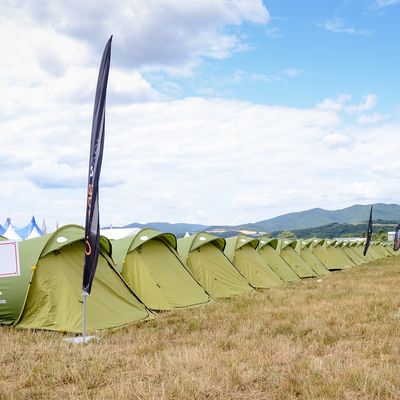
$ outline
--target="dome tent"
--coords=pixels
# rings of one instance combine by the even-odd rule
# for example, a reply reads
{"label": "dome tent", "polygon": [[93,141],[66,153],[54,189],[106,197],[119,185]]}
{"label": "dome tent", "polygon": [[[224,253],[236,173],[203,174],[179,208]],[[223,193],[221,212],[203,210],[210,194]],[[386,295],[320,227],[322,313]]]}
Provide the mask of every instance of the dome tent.
{"label": "dome tent", "polygon": [[[81,293],[83,270],[84,240],[84,229],[76,225],[67,225],[50,234],[42,237],[19,242],[20,265],[21,275],[0,279],[0,290],[7,303],[0,306],[0,324],[13,324],[18,327],[26,328],[55,330],[79,333],[82,328],[82,300]],[[110,257],[111,245],[107,238],[101,237],[101,251],[91,294],[87,302],[87,327],[88,331],[117,327],[133,321],[154,318],[124,282],[112,266],[113,262]]]}
{"label": "dome tent", "polygon": [[312,238],[307,241],[308,246],[312,249],[313,254],[323,263],[328,270],[338,270],[347,268],[351,267],[355,265],[345,254],[341,249],[333,247],[336,241],[329,239],[324,239]]}
{"label": "dome tent", "polygon": [[278,253],[282,258],[301,278],[305,278],[316,277],[317,275],[311,267],[307,265],[295,250],[296,245],[296,241],[290,241],[286,239],[280,239],[276,249]]}
{"label": "dome tent", "polygon": [[319,261],[317,257],[315,257],[310,249],[307,244],[305,240],[300,239],[295,242],[295,249],[303,261],[315,271],[319,276],[329,274],[329,270]]}
{"label": "dome tent", "polygon": [[140,231],[135,235],[113,241],[113,258],[117,265],[117,270],[135,293],[147,307],[153,310],[170,310],[174,308],[181,308],[194,306],[210,302],[210,298],[203,288],[190,273],[183,264],[176,250],[177,243],[174,235],[170,233],[163,233],[147,228]]}
{"label": "dome tent", "polygon": [[256,288],[268,288],[282,285],[284,283],[274,271],[267,265],[257,251],[258,241],[260,240],[241,234],[240,235],[232,237],[226,239],[226,246],[224,252],[229,259],[252,286]]}
{"label": "dome tent", "polygon": [[354,247],[356,244],[356,242],[341,242],[336,245],[341,248],[348,257],[357,265],[362,265],[366,261],[361,257],[354,251]]}
{"label": "dome tent", "polygon": [[301,280],[294,270],[283,260],[277,252],[276,249],[278,245],[278,239],[263,237],[259,238],[258,252],[263,259],[280,278],[285,282],[297,282]]}
{"label": "dome tent", "polygon": [[197,234],[178,239],[178,251],[182,259],[185,263],[188,269],[213,298],[219,298],[230,297],[234,295],[252,292],[255,290],[252,287],[223,253],[226,244],[225,239],[216,237],[205,232],[199,232]]}

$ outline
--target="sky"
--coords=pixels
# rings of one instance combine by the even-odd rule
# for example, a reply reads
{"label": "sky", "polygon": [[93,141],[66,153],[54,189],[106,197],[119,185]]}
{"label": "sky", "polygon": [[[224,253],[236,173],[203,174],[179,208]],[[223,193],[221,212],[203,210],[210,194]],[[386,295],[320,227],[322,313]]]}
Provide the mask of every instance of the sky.
{"label": "sky", "polygon": [[400,105],[399,77],[400,0],[147,0],[2,0],[0,4],[0,164],[2,188],[0,192],[0,224],[10,215],[15,226],[27,224],[33,212],[40,224],[44,218],[49,230],[57,224],[84,223],[88,162],[94,94],[102,51],[109,36],[114,34],[106,111],[106,136],[100,186],[100,220],[102,226],[121,226],[134,222],[181,222],[231,225],[263,220],[285,213],[318,207],[329,209],[379,202],[400,203],[399,117]]}

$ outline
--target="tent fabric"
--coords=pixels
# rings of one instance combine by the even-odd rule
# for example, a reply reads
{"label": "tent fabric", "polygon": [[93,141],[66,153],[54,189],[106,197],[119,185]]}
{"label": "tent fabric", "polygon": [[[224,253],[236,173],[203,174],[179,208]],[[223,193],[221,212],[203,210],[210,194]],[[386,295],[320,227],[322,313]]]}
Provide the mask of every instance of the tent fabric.
{"label": "tent fabric", "polygon": [[259,238],[258,252],[259,254],[267,265],[285,282],[297,282],[301,280],[301,279],[296,273],[279,255],[276,250],[278,244],[278,240],[264,237]]}
{"label": "tent fabric", "polygon": [[307,265],[311,267],[316,274],[320,276],[324,275],[329,274],[329,270],[319,261],[317,257],[315,257],[310,249],[307,245],[307,241],[299,239],[295,243],[295,249],[301,258]]}
{"label": "tent fabric", "polygon": [[34,227],[29,234],[25,239],[31,239],[36,238],[42,236],[39,231],[38,231],[36,227]]}
{"label": "tent fabric", "polygon": [[342,249],[349,258],[357,265],[361,265],[366,262],[365,261],[365,260],[358,255],[357,252],[354,251],[353,246],[351,243],[343,243],[341,246]]}
{"label": "tent fabric", "polygon": [[362,241],[358,242],[357,243],[353,248],[354,252],[362,259],[365,261],[363,262],[369,262],[374,261],[374,258],[370,252],[368,251],[366,255],[364,257],[363,253],[364,247],[364,242]]}
{"label": "tent fabric", "polygon": [[152,229],[143,229],[134,236],[113,241],[113,256],[117,264],[117,269],[130,287],[146,306],[153,310],[170,310],[176,308],[192,307],[202,304],[209,303],[211,299],[204,289],[195,279],[182,263],[176,250],[176,239],[173,234],[160,232]]}
{"label": "tent fabric", "polygon": [[[33,230],[37,231],[39,237],[43,235],[43,232],[37,224],[34,216],[32,216],[31,220],[28,225],[25,226],[20,228],[14,227],[15,230],[18,235],[23,239],[32,238],[31,234]],[[38,236],[33,236],[33,237],[37,237]]]}
{"label": "tent fabric", "polygon": [[237,236],[226,239],[226,244],[225,253],[229,259],[252,286],[256,288],[268,288],[282,285],[284,282],[279,277],[264,261],[258,253],[256,249],[258,245],[258,240],[241,234]]}
{"label": "tent fabric", "polygon": [[333,247],[336,241],[329,240],[311,239],[308,242],[308,243],[313,253],[323,264],[328,270],[336,270],[343,269],[351,267],[355,265],[344,253],[341,249]]}
{"label": "tent fabric", "polygon": [[3,234],[3,236],[10,240],[15,240],[17,241],[22,240],[22,239],[15,230],[11,224],[9,224],[6,230]]}
{"label": "tent fabric", "polygon": [[349,243],[342,245],[342,248],[345,253],[351,258],[356,265],[361,265],[365,263],[366,262],[365,258],[364,258],[355,251],[357,244],[356,242],[349,242]]}
{"label": "tent fabric", "polygon": [[254,290],[250,284],[229,260],[223,252],[225,245],[225,239],[219,238],[204,232],[199,232],[197,234],[178,239],[178,251],[182,258],[185,262],[188,269],[197,280],[207,291],[213,298],[225,298],[240,294],[253,292]]}
{"label": "tent fabric", "polygon": [[[21,328],[44,329],[81,333],[82,325],[82,302],[81,293],[83,270],[84,236],[84,229],[76,225],[67,225],[46,236],[21,242],[19,245],[21,276],[0,279],[0,289],[2,293],[6,292],[7,304],[11,304],[8,310],[0,309],[0,323],[12,324]],[[129,288],[112,266],[112,261],[110,257],[111,245],[107,239],[101,238],[101,251],[91,296],[87,300],[87,331],[117,327],[135,321],[154,318]]]}
{"label": "tent fabric", "polygon": [[299,277],[304,278],[309,278],[318,276],[312,269],[311,267],[307,265],[295,250],[296,242],[283,239],[278,241],[277,249],[278,253],[281,257],[296,273]]}

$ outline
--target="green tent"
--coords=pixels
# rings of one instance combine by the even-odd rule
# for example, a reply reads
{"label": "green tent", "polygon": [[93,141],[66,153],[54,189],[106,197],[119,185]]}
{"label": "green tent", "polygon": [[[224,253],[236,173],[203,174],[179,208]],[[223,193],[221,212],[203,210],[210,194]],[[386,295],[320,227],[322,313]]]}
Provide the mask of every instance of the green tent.
{"label": "green tent", "polygon": [[[0,279],[0,291],[5,302],[0,306],[0,324],[12,324],[24,328],[45,329],[80,333],[82,329],[82,299],[81,294],[83,271],[84,249],[84,229],[76,225],[67,225],[48,235],[42,237],[19,242],[20,275],[7,278]],[[106,238],[102,237],[100,242],[101,246],[97,269],[90,296],[87,300],[87,331],[118,327],[134,321],[154,318],[145,307],[137,298],[114,269],[111,257],[111,244]]]}
{"label": "green tent", "polygon": [[176,250],[177,243],[175,235],[168,233],[164,233],[151,229],[143,229],[133,236],[113,241],[113,258],[121,275],[134,292],[149,309],[156,310],[170,310],[174,308],[181,308],[195,306],[210,302],[210,297],[182,263]]}
{"label": "green tent", "polygon": [[283,239],[278,241],[278,244],[276,249],[278,253],[281,257],[296,273],[299,277],[304,278],[316,277],[317,275],[312,269],[311,267],[307,265],[295,250],[296,245],[296,241],[291,241]]}
{"label": "green tent", "polygon": [[178,251],[183,261],[186,263],[187,267],[201,285],[215,298],[222,298],[244,293],[249,293],[255,291],[252,287],[223,253],[225,246],[225,239],[216,237],[205,232],[199,232],[197,234],[178,239]]}
{"label": "green tent", "polygon": [[365,240],[359,240],[353,248],[353,250],[360,258],[364,260],[364,262],[370,262],[375,260],[375,258],[372,254],[372,253],[368,251],[366,255],[364,257],[363,252],[365,245]]}
{"label": "green tent", "polygon": [[277,252],[276,249],[278,245],[278,241],[279,240],[265,237],[261,237],[259,240],[258,252],[266,264],[285,282],[296,282],[301,280],[294,270],[283,260]]}
{"label": "green tent", "polygon": [[362,257],[360,257],[354,249],[354,247],[358,244],[355,242],[341,242],[343,243],[338,243],[338,247],[339,245],[345,253],[356,265],[360,265],[366,262],[365,261]]}
{"label": "green tent", "polygon": [[314,238],[308,240],[309,245],[312,250],[313,254],[323,263],[328,270],[338,270],[348,268],[355,265],[345,254],[341,249],[334,247],[336,241],[328,239],[318,239]]}
{"label": "green tent", "polygon": [[284,283],[279,277],[264,261],[257,251],[259,240],[242,234],[227,239],[224,253],[251,285],[256,288],[268,288],[278,286]]}
{"label": "green tent", "polygon": [[300,255],[301,259],[309,266],[310,266],[317,275],[324,275],[329,274],[329,270],[319,261],[317,257],[315,257],[307,244],[307,241],[300,239],[295,242],[295,248],[296,252]]}
{"label": "green tent", "polygon": [[378,258],[385,258],[389,255],[388,254],[385,250],[383,246],[382,247],[380,242],[373,242],[372,244],[372,248],[375,253],[380,257]]}
{"label": "green tent", "polygon": [[389,242],[385,242],[387,243],[383,243],[383,245],[386,251],[392,256],[396,256],[400,254],[400,251],[397,251],[393,250],[393,244]]}

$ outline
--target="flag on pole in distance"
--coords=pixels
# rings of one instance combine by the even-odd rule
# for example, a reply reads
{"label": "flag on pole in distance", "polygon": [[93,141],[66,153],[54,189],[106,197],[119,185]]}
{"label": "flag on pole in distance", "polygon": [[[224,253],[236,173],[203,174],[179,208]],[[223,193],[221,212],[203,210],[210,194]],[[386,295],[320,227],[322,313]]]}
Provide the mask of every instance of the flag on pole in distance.
{"label": "flag on pole in distance", "polygon": [[99,192],[98,188],[103,154],[105,127],[105,115],[106,95],[110,63],[112,35],[106,44],[100,66],[95,97],[92,126],[89,165],[86,212],[85,231],[85,251],[82,289],[84,293],[90,294],[93,280],[95,275],[99,255],[100,245],[99,197],[98,196]]}
{"label": "flag on pole in distance", "polygon": [[398,224],[395,230],[395,234],[393,247],[394,251],[398,251],[400,248],[400,224]]}
{"label": "flag on pole in distance", "polygon": [[371,205],[369,220],[367,229],[367,233],[365,245],[363,253],[364,257],[366,255],[369,247],[372,236],[372,215],[373,205]]}

